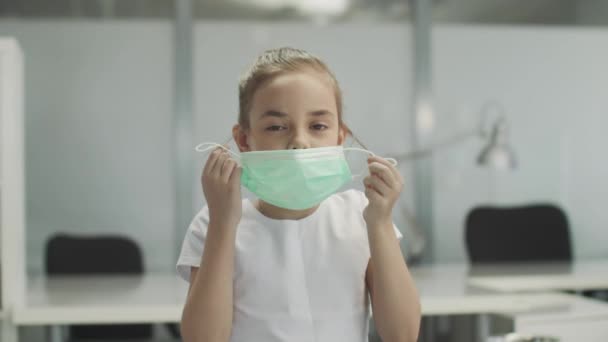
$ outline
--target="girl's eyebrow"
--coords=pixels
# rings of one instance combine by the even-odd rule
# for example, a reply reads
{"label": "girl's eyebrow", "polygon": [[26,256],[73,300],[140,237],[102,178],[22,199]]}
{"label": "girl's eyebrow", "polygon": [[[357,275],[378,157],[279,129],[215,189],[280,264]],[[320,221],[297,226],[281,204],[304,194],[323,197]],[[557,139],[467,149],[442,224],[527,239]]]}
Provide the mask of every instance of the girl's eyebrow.
{"label": "girl's eyebrow", "polygon": [[331,111],[323,109],[319,110],[312,111],[308,113],[309,115],[317,117],[318,116],[331,115],[332,113]]}
{"label": "girl's eyebrow", "polygon": [[[271,117],[284,118],[288,116],[286,113],[280,111],[274,110],[268,110],[262,114],[260,118],[269,117]],[[315,110],[308,113],[309,115],[317,117],[321,116],[330,115],[332,114],[332,112],[328,110],[324,109],[319,109],[321,110]]]}
{"label": "girl's eyebrow", "polygon": [[283,118],[288,116],[287,114],[279,111],[273,110],[269,110],[265,112],[264,112],[260,118],[269,117],[274,117]]}

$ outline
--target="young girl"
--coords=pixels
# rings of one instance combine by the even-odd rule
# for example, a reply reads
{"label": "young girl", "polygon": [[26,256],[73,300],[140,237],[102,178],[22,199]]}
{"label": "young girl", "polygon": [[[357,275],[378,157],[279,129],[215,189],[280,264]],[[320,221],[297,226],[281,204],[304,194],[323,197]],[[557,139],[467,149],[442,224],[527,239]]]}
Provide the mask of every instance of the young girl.
{"label": "young girl", "polygon": [[[287,342],[355,342],[368,340],[370,301],[377,330],[384,341],[416,341],[419,329],[421,305],[399,247],[400,232],[393,226],[391,212],[403,186],[402,177],[392,163],[380,157],[372,156],[368,159],[369,176],[364,179],[365,193],[356,190],[334,193],[352,178],[344,157],[342,144],[350,131],[343,121],[341,92],[334,76],[323,62],[304,51],[290,48],[282,48],[263,52],[239,83],[239,119],[232,132],[241,154],[217,148],[210,154],[202,172],[202,187],[208,205],[197,214],[187,232],[177,266],[179,275],[191,283],[183,313],[181,329],[184,341]],[[258,196],[256,202],[241,198],[241,184]]]}

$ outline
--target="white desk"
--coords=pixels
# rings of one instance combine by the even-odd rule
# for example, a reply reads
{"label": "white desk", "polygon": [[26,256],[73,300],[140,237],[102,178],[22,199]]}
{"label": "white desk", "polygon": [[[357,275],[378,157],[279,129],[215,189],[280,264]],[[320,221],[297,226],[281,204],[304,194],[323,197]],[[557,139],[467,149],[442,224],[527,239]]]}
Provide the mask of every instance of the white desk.
{"label": "white desk", "polygon": [[[14,315],[14,322],[19,325],[61,325],[65,324],[171,322],[178,322],[181,318],[181,313],[187,293],[188,284],[173,274],[152,274],[141,277],[125,276],[86,277],[57,277],[47,278],[43,276],[30,277],[28,281],[27,298],[24,306],[15,308]],[[531,310],[559,306],[565,303],[563,297],[550,293],[524,294],[504,294],[469,286],[467,280],[468,266],[456,264],[418,267],[411,270],[420,295],[423,315],[435,315],[501,313],[525,312]]]}
{"label": "white desk", "polygon": [[469,270],[468,264],[438,264],[434,265],[413,267],[410,270],[420,296],[422,313],[424,315],[484,314],[496,314],[521,312],[564,305],[566,302],[563,296],[551,293],[523,294],[505,294],[470,285],[468,280]]}
{"label": "white desk", "polygon": [[[157,274],[151,273],[141,277],[126,276],[82,277],[53,277],[35,276],[29,278],[25,305],[15,308],[12,315],[14,325],[46,325],[53,326],[79,324],[105,324],[179,322],[187,293],[188,284],[173,274]],[[566,312],[573,305],[572,296],[556,293],[501,293],[472,284],[479,276],[479,271],[464,264],[419,266],[410,269],[420,295],[422,307],[422,314],[426,316],[465,314],[495,314],[519,318],[519,322],[524,322],[524,317],[530,320],[532,316],[521,316],[541,312]],[[581,272],[576,272],[570,277],[577,277]],[[489,277],[488,273],[483,273],[483,277]],[[608,287],[608,283],[599,285]],[[509,276],[517,276],[511,272]],[[495,272],[492,277],[499,276]],[[474,279],[469,278],[472,273]]]}
{"label": "white desk", "polygon": [[570,301],[567,305],[562,308],[556,308],[549,310],[539,310],[509,315],[506,316],[512,321],[514,330],[525,335],[549,335],[559,338],[561,342],[577,342],[581,341],[590,342],[604,342],[608,341],[608,304],[601,302],[592,300],[578,296],[569,295]]}
{"label": "white desk", "polygon": [[[465,264],[418,266],[410,269],[420,295],[423,315],[478,314],[493,314],[506,317],[512,321],[514,331],[526,334],[549,334],[560,338],[562,342],[608,342],[608,304],[589,300],[578,296],[541,292],[556,289],[573,289],[608,288],[608,272],[604,267],[608,262],[580,262],[568,267],[552,264],[473,268]],[[520,280],[520,289],[529,289],[533,285],[537,293],[514,293],[496,292],[502,288],[504,279]],[[482,321],[478,334],[482,339],[490,333],[486,324]]]}
{"label": "white desk", "polygon": [[152,274],[141,276],[59,277],[47,278],[43,276],[32,277],[28,279],[28,286],[25,306],[15,308],[13,317],[16,325],[48,325],[81,324],[178,322],[181,317],[181,312],[187,294],[188,284],[172,274]]}
{"label": "white desk", "polygon": [[577,290],[608,289],[608,259],[604,260],[582,260],[571,263],[554,263],[506,265],[498,265],[486,266],[473,269],[469,272],[470,277],[468,281],[469,285],[501,292],[524,292],[556,290]]}

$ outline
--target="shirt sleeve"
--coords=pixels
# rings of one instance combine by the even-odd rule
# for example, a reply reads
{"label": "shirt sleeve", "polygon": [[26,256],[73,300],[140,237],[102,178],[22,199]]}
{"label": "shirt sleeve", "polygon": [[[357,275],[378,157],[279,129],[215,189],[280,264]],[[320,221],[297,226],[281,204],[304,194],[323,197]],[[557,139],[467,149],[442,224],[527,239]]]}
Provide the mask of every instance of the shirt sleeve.
{"label": "shirt sleeve", "polygon": [[183,279],[188,282],[190,281],[190,275],[191,267],[199,267],[203,252],[209,220],[209,213],[208,208],[206,205],[193,219],[187,230],[182,246],[180,255],[178,259],[176,267],[178,275]]}
{"label": "shirt sleeve", "polygon": [[[351,190],[356,192],[358,197],[361,204],[361,213],[366,208],[369,202],[364,192],[357,190]],[[400,231],[397,227],[393,221],[393,228],[397,239],[400,241],[403,237],[402,233]]]}

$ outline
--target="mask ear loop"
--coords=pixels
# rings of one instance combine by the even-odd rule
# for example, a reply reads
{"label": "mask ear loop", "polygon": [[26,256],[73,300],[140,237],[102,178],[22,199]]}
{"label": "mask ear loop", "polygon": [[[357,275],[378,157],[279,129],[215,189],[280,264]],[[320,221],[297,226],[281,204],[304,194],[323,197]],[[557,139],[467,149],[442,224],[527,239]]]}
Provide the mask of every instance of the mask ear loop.
{"label": "mask ear loop", "polygon": [[202,153],[216,148],[220,148],[224,150],[233,156],[236,160],[240,167],[240,155],[237,154],[225,146],[222,145],[217,143],[201,143],[195,147],[195,151]]}
{"label": "mask ear loop", "polygon": [[[354,147],[348,147],[343,149],[345,151],[353,151],[362,152],[368,154],[372,156],[377,156],[377,155],[370,151],[365,149]],[[396,159],[392,158],[386,158],[380,157],[390,162],[393,166],[397,166],[398,163],[397,163]],[[353,178],[357,178],[361,177],[365,175],[365,172],[361,172],[363,173],[353,175]]]}

